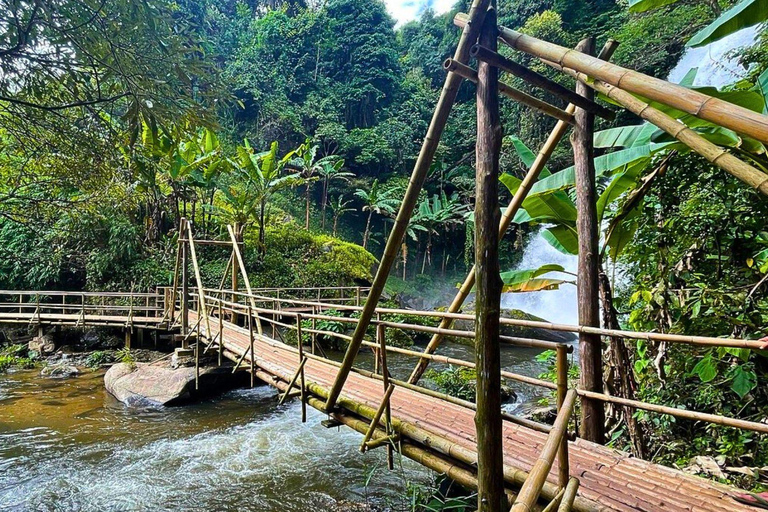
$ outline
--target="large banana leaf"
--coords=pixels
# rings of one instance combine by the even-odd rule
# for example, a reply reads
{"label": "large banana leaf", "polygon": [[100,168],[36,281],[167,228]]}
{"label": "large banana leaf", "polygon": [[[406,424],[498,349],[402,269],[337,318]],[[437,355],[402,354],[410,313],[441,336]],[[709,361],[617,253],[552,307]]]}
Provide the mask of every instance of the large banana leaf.
{"label": "large banana leaf", "polygon": [[[530,169],[536,159],[536,155],[524,144],[520,138],[514,135],[507,136],[507,138],[513,145],[518,155],[525,166]],[[552,173],[545,167],[540,174],[541,178],[548,176]]]}
{"label": "large banana leaf", "polygon": [[620,222],[614,225],[609,234],[606,243],[609,250],[609,254],[612,260],[616,261],[617,257],[632,240],[639,226],[638,219],[639,210],[634,209]]}
{"label": "large banana leaf", "polygon": [[561,284],[566,283],[573,283],[573,281],[559,278],[540,278],[540,276],[553,272],[566,272],[562,266],[555,264],[547,264],[535,269],[518,270],[501,273],[501,277],[504,284],[503,292],[526,292],[558,289]]}
{"label": "large banana leaf", "polygon": [[549,244],[562,253],[574,255],[578,254],[578,242],[577,233],[575,227],[561,225],[549,227],[542,231],[542,236]]}
{"label": "large banana leaf", "polygon": [[598,198],[597,205],[598,222],[601,222],[607,205],[617,199],[626,192],[633,189],[637,186],[641,174],[650,162],[650,157],[646,159],[640,159],[627,166],[617,173]]}
{"label": "large banana leaf", "polygon": [[654,136],[664,132],[648,122],[638,125],[623,126],[604,130],[595,133],[594,138],[594,148],[608,148],[640,146],[649,144]]}
{"label": "large banana leaf", "polygon": [[692,47],[699,47],[718,40],[742,29],[759,23],[768,19],[768,3],[764,0],[743,0],[719,16],[716,20],[697,33],[688,41],[687,46]]}
{"label": "large banana leaf", "polygon": [[[545,223],[560,223],[573,224],[576,219],[576,207],[566,193],[559,191],[554,193],[535,197],[530,196],[525,199],[522,204],[522,208],[518,211],[513,221],[518,224],[530,222]],[[517,190],[522,181],[511,175],[505,173],[501,175],[500,180],[508,189],[513,195]]]}

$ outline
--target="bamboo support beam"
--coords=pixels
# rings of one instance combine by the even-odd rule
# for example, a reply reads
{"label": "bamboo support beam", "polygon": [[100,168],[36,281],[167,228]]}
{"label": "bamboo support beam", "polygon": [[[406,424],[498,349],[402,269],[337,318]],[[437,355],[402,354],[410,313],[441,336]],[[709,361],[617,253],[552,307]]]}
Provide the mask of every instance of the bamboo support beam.
{"label": "bamboo support beam", "polygon": [[539,88],[547,91],[576,106],[610,121],[615,120],[615,114],[611,110],[583,97],[558,83],[507,58],[483,46],[475,44],[470,51],[471,56],[516,76]]}
{"label": "bamboo support beam", "polygon": [[[326,410],[331,410],[339,396],[345,383],[376,308],[393,263],[399,252],[401,244],[425,180],[430,168],[442,134],[462,81],[460,75],[448,73],[443,88],[414,168],[406,191],[379,264],[378,269],[354,333],[352,342],[348,346],[342,365],[327,398]],[[490,0],[473,0],[467,23],[461,34],[454,56],[455,60],[466,64],[471,46],[477,40]]]}
{"label": "bamboo support beam", "polygon": [[[499,82],[498,87],[499,93],[544,114],[570,124],[574,124],[574,119],[573,114],[559,108],[504,83]],[[477,71],[450,58],[444,62],[443,66],[446,71],[453,72],[474,83],[478,82]]]}
{"label": "bamboo support beam", "polygon": [[563,408],[559,413],[540,455],[522,486],[511,512],[530,512],[540,495],[552,466],[560,444],[566,442],[567,427],[575,405],[576,394],[574,390],[569,390]]}
{"label": "bamboo support beam", "polygon": [[[305,373],[302,367],[300,378],[300,388],[301,410],[301,419],[302,423],[306,423],[307,419],[306,402],[306,392]],[[304,361],[303,344],[302,321],[302,316],[297,313],[296,319],[297,344],[299,361]]]}
{"label": "bamboo support beam", "polygon": [[[243,280],[246,287],[247,294],[250,298],[251,306],[254,311],[257,309],[253,298],[253,293],[247,271],[245,267],[243,258],[237,241],[237,237],[234,230],[230,224],[227,227],[232,243],[233,252],[237,261],[238,265],[243,276]],[[262,336],[263,332],[261,322],[257,313],[256,319],[256,323],[258,334]],[[233,267],[233,275],[236,271]]]}
{"label": "bamboo support beam", "polygon": [[396,387],[390,383],[369,426],[368,430],[365,434],[359,449],[362,454],[367,450],[367,444],[380,422],[382,417],[389,405],[390,398],[395,388]]}
{"label": "bamboo support beam", "polygon": [[[519,209],[558,145],[568,129],[568,123],[560,121],[555,126],[544,144],[538,153],[536,158],[503,214],[499,226],[499,239],[503,238]],[[454,322],[451,316],[458,313],[475,284],[475,269],[473,265],[447,310],[447,315],[443,316],[439,328],[450,328]],[[412,383],[417,383],[426,369],[429,361],[422,358],[417,364],[408,380]],[[610,59],[618,45],[615,40],[607,41],[600,54],[601,59]],[[443,337],[440,333],[433,335],[424,351],[427,354],[434,353],[442,341]],[[564,110],[572,115],[575,110],[575,106],[571,104]],[[501,323],[509,323],[503,319]]]}
{"label": "bamboo support beam", "polygon": [[571,478],[569,481],[559,505],[558,512],[570,512],[573,510],[578,490],[580,484],[579,480],[575,478]]}
{"label": "bamboo support beam", "polygon": [[726,150],[707,140],[683,123],[621,89],[599,80],[593,80],[581,73],[564,68],[564,72],[576,78],[582,83],[609,97],[637,116],[656,126],[682,143],[707,160],[764,195],[768,195],[768,175],[738,158]]}
{"label": "bamboo support beam", "polygon": [[[499,38],[511,47],[546,61],[553,62],[565,68],[569,68],[634,94],[650,99],[753,138],[768,144],[768,117],[745,108],[691,89],[612,64],[595,57],[523,34],[499,25]],[[466,14],[458,13],[453,22],[460,27],[464,26],[468,19]]]}
{"label": "bamboo support beam", "polygon": [[302,359],[296,371],[290,381],[289,384],[284,393],[278,401],[278,405],[282,405],[287,398],[291,389],[295,386],[296,382],[303,370],[308,359],[305,355]]}

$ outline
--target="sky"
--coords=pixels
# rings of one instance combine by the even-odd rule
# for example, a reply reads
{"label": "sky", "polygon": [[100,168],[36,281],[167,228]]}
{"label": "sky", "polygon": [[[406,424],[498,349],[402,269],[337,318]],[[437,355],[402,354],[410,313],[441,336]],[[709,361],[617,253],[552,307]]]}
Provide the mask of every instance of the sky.
{"label": "sky", "polygon": [[449,11],[455,0],[385,0],[389,13],[395,18],[398,26],[412,20],[417,19],[420,15],[427,7],[431,7],[438,14]]}

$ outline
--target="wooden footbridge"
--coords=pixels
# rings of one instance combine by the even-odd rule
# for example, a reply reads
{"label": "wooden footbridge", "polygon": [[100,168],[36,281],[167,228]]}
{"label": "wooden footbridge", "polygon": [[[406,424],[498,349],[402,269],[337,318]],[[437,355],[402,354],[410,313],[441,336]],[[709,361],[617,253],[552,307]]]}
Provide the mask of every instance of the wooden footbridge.
{"label": "wooden footbridge", "polygon": [[[344,425],[363,434],[361,450],[384,449],[390,458],[397,452],[472,489],[477,486],[475,404],[406,381],[406,376],[392,375],[387,367],[387,355],[411,356],[415,360],[474,368],[473,362],[388,345],[388,333],[395,330],[432,335],[440,331],[443,335],[473,339],[474,331],[428,327],[448,318],[473,321],[472,315],[378,308],[371,333],[362,344],[376,355],[374,368],[353,367],[335,407],[329,411],[324,408],[330,389],[338,377],[341,363],[324,355],[317,338],[324,336],[349,341],[349,335],[319,328],[324,321],[345,323],[354,328],[368,288],[254,289],[250,292],[189,287],[188,308],[183,307],[182,292],[160,287],[155,293],[0,292],[0,322],[26,325],[108,326],[179,331],[185,308],[190,326],[185,337],[199,360],[205,354],[218,354],[220,364],[229,359],[237,369],[280,390],[280,400],[301,399],[304,422],[307,404],[327,414],[326,426]],[[502,341],[511,345],[557,351],[559,381],[554,383],[530,376],[501,372],[507,382],[541,386],[559,394],[561,407],[554,426],[507,414],[503,417],[503,453],[505,490],[511,503],[535,483],[531,509],[594,511],[750,511],[755,510],[732,499],[738,490],[676,470],[634,458],[625,453],[575,437],[568,426],[575,399],[580,395],[656,413],[673,415],[685,421],[707,421],[768,434],[768,425],[568,389],[567,372],[569,345],[528,338],[503,337]],[[620,335],[623,339],[644,338],[702,346],[756,347],[754,341],[598,330],[603,334]],[[501,320],[505,324],[579,333],[584,327],[519,320]],[[289,339],[302,339],[301,345],[284,343]],[[411,322],[393,321],[410,314]],[[417,316],[432,321],[412,323]]]}

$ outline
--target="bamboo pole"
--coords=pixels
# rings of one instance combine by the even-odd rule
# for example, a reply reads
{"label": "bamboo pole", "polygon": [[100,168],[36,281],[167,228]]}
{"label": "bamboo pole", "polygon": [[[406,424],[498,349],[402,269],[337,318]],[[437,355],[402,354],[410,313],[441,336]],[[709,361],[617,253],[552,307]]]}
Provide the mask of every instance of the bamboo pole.
{"label": "bamboo pole", "polygon": [[[476,407],[475,420],[478,461],[478,512],[500,512],[505,509],[503,471],[503,449],[501,403],[500,351],[498,338],[500,330],[499,320],[502,285],[498,253],[500,212],[498,201],[499,191],[499,161],[503,132],[499,114],[498,69],[480,60],[478,67],[478,82],[476,90],[477,110],[475,233],[476,315],[475,355],[476,359]],[[495,52],[497,43],[496,11],[490,8],[478,40]]]}
{"label": "bamboo pole", "polygon": [[[375,277],[353,335],[353,339],[347,348],[342,367],[338,373],[327,399],[326,410],[330,410],[338,398],[351,369],[375,310],[394,261],[399,251],[401,243],[425,180],[431,166],[441,136],[462,81],[460,75],[448,73],[419,155],[415,165],[399,211],[391,231]],[[489,4],[491,0],[473,0],[468,22],[463,30],[454,55],[455,60],[466,64],[470,47],[476,40]]]}
{"label": "bamboo pole", "polygon": [[540,455],[522,486],[511,512],[530,512],[540,495],[549,473],[560,444],[565,442],[565,433],[575,405],[576,394],[574,390],[569,390],[563,408],[559,413]]}
{"label": "bamboo pole", "polygon": [[[377,358],[380,362],[380,368],[382,376],[382,381],[385,391],[390,387],[390,374],[388,369],[387,360],[386,327],[380,323],[376,327],[376,334],[379,347]],[[386,431],[387,435],[392,435],[391,405],[388,400],[386,407],[385,418]],[[394,470],[394,450],[391,444],[387,448],[387,461],[389,470]]]}
{"label": "bamboo pole", "polygon": [[[306,402],[305,371],[302,367],[300,378],[300,388],[301,410],[302,423],[306,423],[307,419]],[[299,360],[301,362],[304,358],[303,347],[302,318],[301,314],[297,314],[296,317],[297,344]]]}
{"label": "bamboo pole", "polygon": [[301,361],[295,373],[291,379],[288,386],[285,391],[283,395],[279,399],[278,405],[282,405],[287,398],[291,389],[295,386],[296,382],[301,374],[308,359],[309,358],[305,356]]}
{"label": "bamboo pole", "polygon": [[248,308],[248,318],[249,340],[249,347],[251,360],[250,363],[250,384],[251,388],[254,387],[254,366],[255,362],[254,343],[253,320],[253,313],[250,306]]}
{"label": "bamboo pole", "polygon": [[[576,109],[576,127],[571,136],[574,159],[577,216],[576,225],[578,237],[577,302],[579,325],[600,327],[599,288],[599,235],[596,205],[597,199],[594,159],[594,115],[582,109]],[[580,376],[581,388],[600,393],[603,389],[602,370],[602,338],[596,335],[583,333],[579,335]],[[605,436],[604,428],[605,416],[603,403],[587,399],[582,399],[580,433],[587,440],[602,444]],[[594,50],[594,38],[586,38],[577,45],[577,50],[590,55]],[[593,90],[581,83],[577,83],[576,92],[589,100],[594,97]]]}
{"label": "bamboo pole", "polygon": [[[185,243],[181,245],[182,249],[182,284],[181,311],[182,315],[181,324],[181,334],[185,335],[188,333],[189,325],[189,265],[188,244]],[[186,230],[186,218],[182,218],[180,221],[180,235],[183,230]],[[187,342],[182,342],[182,348],[184,349],[188,348]]]}
{"label": "bamboo pole", "polygon": [[[573,114],[559,108],[504,83],[499,82],[498,87],[499,93],[544,114],[570,124],[574,124],[574,119]],[[455,73],[476,84],[478,80],[477,71],[450,58],[444,62],[443,66],[446,71]]]}
{"label": "bamboo pole", "polygon": [[[245,267],[242,255],[239,248],[237,236],[231,225],[228,225],[227,227],[232,243],[233,251],[239,267],[242,274],[248,297],[250,297],[251,308],[255,311],[257,309],[253,297],[253,293],[247,271]],[[262,325],[259,317],[257,313],[256,320],[257,331],[259,335],[263,335]],[[233,274],[237,273],[233,267]]]}
{"label": "bamboo pole", "polygon": [[218,358],[218,366],[221,366],[223,361],[224,332],[223,313],[223,306],[221,298],[219,301],[219,335]]}
{"label": "bamboo pole", "polygon": [[367,450],[367,444],[380,422],[389,404],[390,398],[395,388],[394,384],[389,384],[389,385],[385,392],[378,408],[365,434],[359,449],[362,454]]}
{"label": "bamboo pole", "polygon": [[[567,354],[564,349],[565,345],[562,345],[557,348],[556,355],[557,385],[557,408],[558,414],[562,412],[564,405],[568,389],[568,366]],[[567,441],[565,438],[558,449],[558,483],[563,489],[568,484],[570,477],[570,471]]]}
{"label": "bamboo pole", "polygon": [[[188,237],[190,240],[189,247],[192,263],[197,286],[197,290],[199,298],[199,305],[200,313],[205,320],[206,329],[206,333],[209,338],[211,335],[210,320],[207,309],[205,293],[200,270],[196,253],[195,244],[191,226],[187,221],[186,225]],[[200,329],[198,325],[198,342],[202,341],[202,336],[200,336]]]}
{"label": "bamboo pole", "polygon": [[[568,123],[560,121],[555,126],[544,144],[538,153],[536,158],[502,216],[499,228],[499,239],[503,237],[528,194],[546,165],[558,144],[568,129]],[[447,310],[447,314],[443,318],[439,324],[439,328],[449,328],[453,323],[451,316],[457,314],[475,284],[475,270],[473,266]],[[412,383],[417,383],[426,369],[429,361],[425,359],[420,359],[408,380]],[[615,40],[607,41],[600,54],[600,58],[609,60],[618,45]],[[442,334],[434,334],[424,351],[427,355],[436,351],[443,338]],[[571,114],[575,111],[575,105],[569,105],[565,111]],[[512,324],[505,319],[502,319],[503,324]]]}
{"label": "bamboo pole", "polygon": [[573,510],[578,490],[580,484],[579,480],[575,478],[571,478],[566,486],[565,491],[561,500],[558,508],[558,512],[570,512]]}
{"label": "bamboo pole", "polygon": [[580,82],[604,94],[638,116],[661,129],[713,164],[765,195],[768,195],[768,175],[738,158],[724,149],[707,140],[683,123],[621,89],[599,80],[593,80],[583,74],[564,68],[565,73],[577,78]]}
{"label": "bamboo pole", "polygon": [[[745,108],[691,89],[612,64],[578,51],[570,49],[500,26],[499,37],[511,47],[544,60],[556,63],[565,68],[569,68],[627,91],[666,105],[756,139],[764,143],[768,143],[768,118]],[[466,14],[458,13],[453,22],[460,27],[464,26],[468,18]]]}
{"label": "bamboo pole", "polygon": [[610,121],[615,120],[615,114],[610,110],[582,96],[554,81],[511,60],[481,45],[477,44],[471,48],[470,55],[475,58],[516,76],[539,88],[547,91],[576,106]]}

